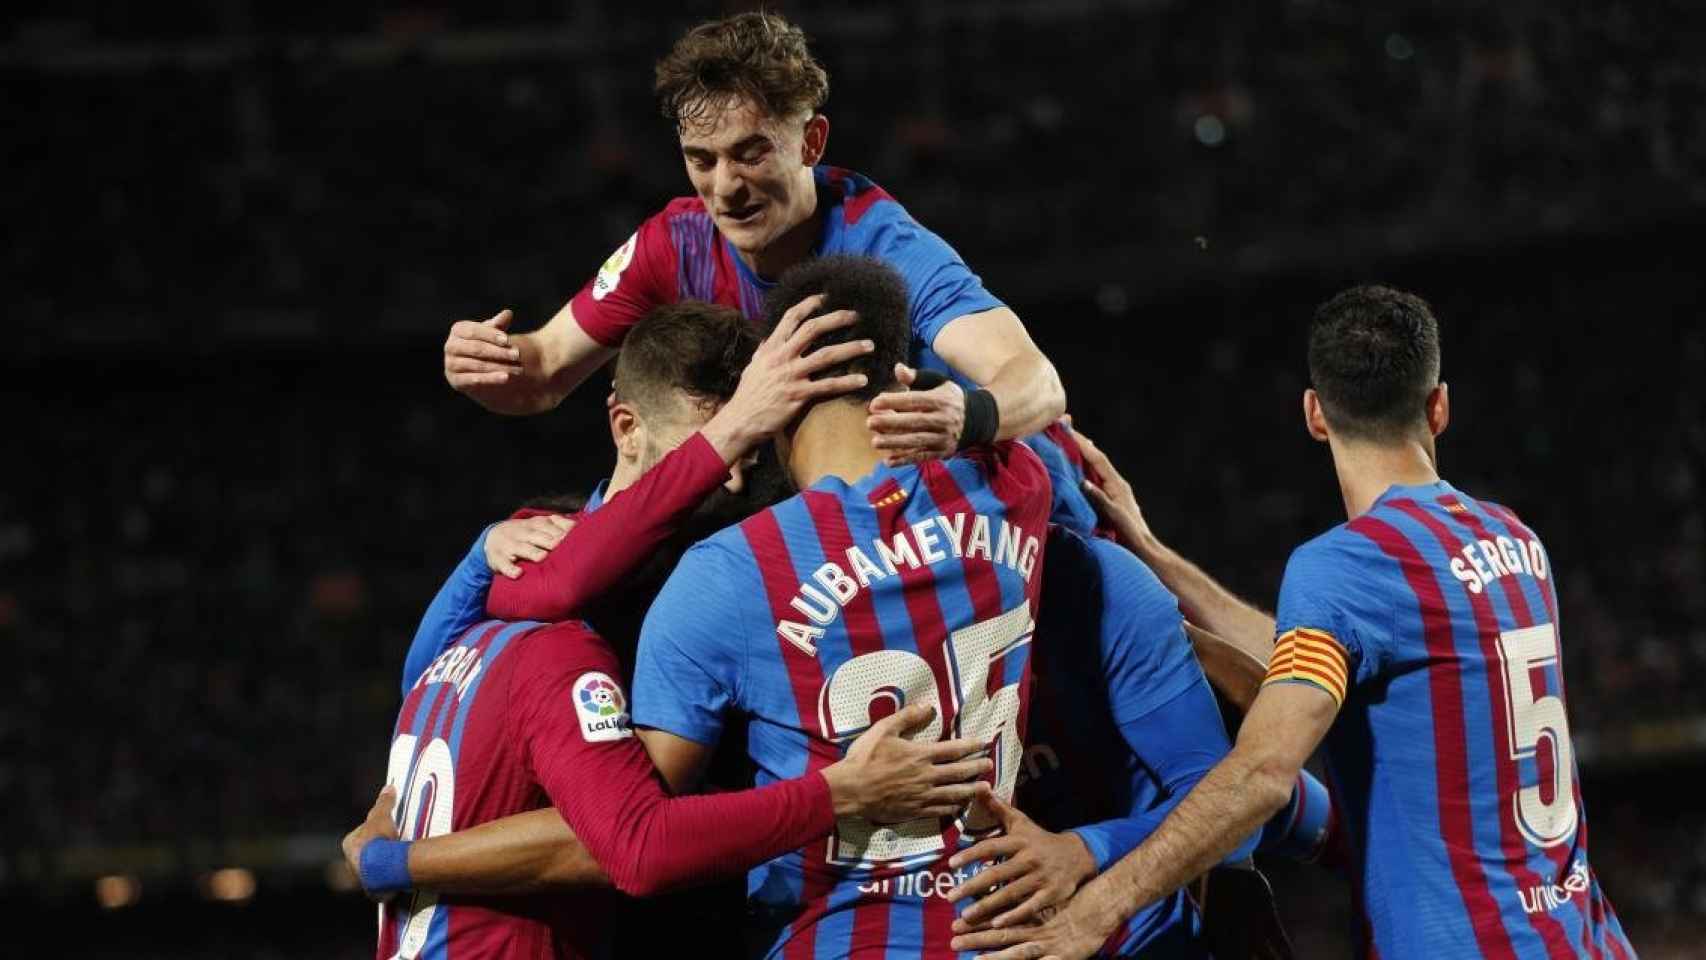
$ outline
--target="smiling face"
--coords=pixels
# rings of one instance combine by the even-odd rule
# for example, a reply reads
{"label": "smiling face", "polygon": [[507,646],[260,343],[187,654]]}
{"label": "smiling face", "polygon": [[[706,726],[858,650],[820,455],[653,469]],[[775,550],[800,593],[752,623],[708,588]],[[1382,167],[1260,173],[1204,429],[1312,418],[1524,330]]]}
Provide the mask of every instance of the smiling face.
{"label": "smiling face", "polygon": [[[749,264],[765,273],[789,264],[767,262],[782,240],[811,220],[816,210],[816,188],[811,169],[821,157],[827,137],[828,121],[819,114],[789,120],[767,115],[747,99],[731,99],[719,109],[705,111],[700,121],[680,127],[680,140],[686,171],[697,193],[720,231]],[[802,257],[809,249],[809,238],[799,253]]]}

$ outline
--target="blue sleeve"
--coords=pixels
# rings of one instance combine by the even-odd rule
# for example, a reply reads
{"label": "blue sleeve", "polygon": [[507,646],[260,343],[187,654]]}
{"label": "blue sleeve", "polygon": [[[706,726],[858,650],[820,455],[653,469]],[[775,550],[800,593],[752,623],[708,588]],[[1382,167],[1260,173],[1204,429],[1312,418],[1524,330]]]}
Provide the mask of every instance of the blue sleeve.
{"label": "blue sleeve", "polygon": [[959,317],[1003,306],[1002,302],[985,289],[979,276],[971,271],[954,249],[940,237],[916,222],[896,203],[892,221],[873,251],[902,274],[908,285],[912,334],[921,346],[929,348],[944,326]]}
{"label": "blue sleeve", "polygon": [[485,605],[492,579],[484,554],[485,543],[492,526],[487,526],[430,604],[422,618],[404,661],[402,681],[402,690],[405,696],[439,653],[453,640],[485,617]]}
{"label": "blue sleeve", "polygon": [[1328,634],[1344,652],[1351,687],[1383,673],[1396,655],[1391,640],[1391,612],[1381,593],[1370,586],[1377,578],[1369,576],[1376,567],[1393,563],[1383,555],[1371,551],[1367,557],[1354,550],[1347,531],[1341,527],[1296,549],[1288,561],[1277,604],[1276,629],[1281,643],[1293,630]]}
{"label": "blue sleeve", "polygon": [[1121,726],[1138,721],[1196,684],[1206,682],[1185,630],[1177,599],[1145,564],[1125,548],[1108,540],[1085,538],[1080,541],[1093,553],[1101,583],[1101,600],[1099,640],[1102,670],[1107,686],[1108,700],[1115,723]]}
{"label": "blue sleeve", "polygon": [[1308,862],[1318,861],[1327,844],[1333,823],[1333,808],[1329,790],[1315,777],[1305,769],[1300,772],[1289,803],[1261,830],[1258,851]]}
{"label": "blue sleeve", "polygon": [[[1230,751],[1230,743],[1215,697],[1193,653],[1176,600],[1147,566],[1124,548],[1105,540],[1086,541],[1098,560],[1102,589],[1100,645],[1110,708],[1127,747],[1155,778],[1165,799],[1159,806],[1133,809],[1128,817],[1076,829],[1102,869],[1124,856],[1154,830],[1175,804]],[[1246,858],[1255,844],[1253,835],[1228,856],[1228,861]]]}
{"label": "blue sleeve", "polygon": [[750,564],[742,565],[727,548],[715,542],[702,542],[687,551],[650,608],[641,630],[633,682],[633,723],[669,732],[701,744],[714,745],[721,737],[725,710],[737,702],[746,655],[746,631],[740,599],[766,596]]}
{"label": "blue sleeve", "polygon": [[[1118,861],[1150,836],[1172,810],[1231,749],[1214,693],[1199,670],[1193,683],[1135,721],[1121,723],[1120,732],[1128,747],[1163,785],[1166,799],[1154,807],[1132,810],[1129,816],[1073,829],[1094,857],[1099,871]],[[1223,859],[1224,864],[1247,859],[1255,848],[1258,836],[1252,833]]]}

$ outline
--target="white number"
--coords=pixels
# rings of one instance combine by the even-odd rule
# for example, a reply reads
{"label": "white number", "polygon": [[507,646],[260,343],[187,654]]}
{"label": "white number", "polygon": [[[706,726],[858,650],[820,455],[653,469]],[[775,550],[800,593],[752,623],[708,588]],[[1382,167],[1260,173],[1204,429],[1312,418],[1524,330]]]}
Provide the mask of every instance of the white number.
{"label": "white number", "polygon": [[[393,742],[388,761],[387,784],[397,788],[402,817],[399,822],[397,807],[392,810],[393,821],[399,823],[400,840],[413,840],[450,833],[454,806],[454,765],[448,744],[441,738],[431,739],[417,760],[415,752],[419,737],[400,733]],[[408,920],[394,960],[413,960],[423,949],[437,905],[437,896],[430,893],[414,893],[403,911]],[[391,905],[380,906],[380,924],[383,931]]]}
{"label": "white number", "polygon": [[1533,844],[1542,848],[1557,846],[1568,840],[1576,830],[1578,815],[1574,794],[1574,771],[1573,752],[1563,700],[1555,694],[1535,697],[1530,671],[1559,661],[1558,643],[1554,625],[1549,623],[1501,633],[1498,645],[1503,671],[1512,760],[1535,757],[1542,741],[1550,742],[1553,754],[1551,802],[1544,802],[1539,784],[1521,787],[1512,800],[1512,812],[1520,832]]}
{"label": "white number", "polygon": [[[994,661],[1030,642],[1034,629],[1028,605],[1023,603],[1001,615],[955,631],[943,648],[955,714],[953,736],[975,738],[990,744],[995,764],[995,795],[1010,802],[1024,748],[1018,735],[1019,685],[1012,682],[988,694],[988,677]],[[900,650],[882,650],[849,659],[834,672],[820,691],[819,718],[823,737],[833,742],[851,741],[871,725],[872,707],[882,701],[895,709],[910,703],[927,703],[939,708],[931,723],[908,739],[930,741],[941,738],[941,695],[929,664],[917,654]],[[831,862],[853,864],[915,860],[939,853],[945,844],[939,819],[928,816],[896,825],[878,825],[859,817],[841,817],[831,841]],[[994,827],[996,821],[983,804],[973,804],[959,820],[962,831],[974,833]]]}

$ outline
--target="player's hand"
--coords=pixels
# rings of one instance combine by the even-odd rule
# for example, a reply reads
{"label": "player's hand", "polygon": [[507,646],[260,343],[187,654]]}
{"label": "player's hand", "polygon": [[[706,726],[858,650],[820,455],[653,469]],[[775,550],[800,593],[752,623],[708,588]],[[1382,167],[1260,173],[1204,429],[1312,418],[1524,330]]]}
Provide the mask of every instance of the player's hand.
{"label": "player's hand", "polygon": [[464,320],[453,323],[443,349],[445,377],[451,386],[461,392],[472,392],[481,387],[505,386],[523,374],[522,356],[519,349],[511,343],[507,330],[513,319],[513,312],[506,308],[484,321]]}
{"label": "player's hand", "polygon": [[[965,423],[965,393],[961,387],[950,380],[930,389],[884,392],[870,402],[867,426],[873,433],[872,445],[883,454],[884,462],[891,466],[947,458],[956,452]],[[896,364],[896,375],[902,384],[911,387],[917,378],[917,370],[904,364]]]}
{"label": "player's hand", "polygon": [[951,902],[979,896],[953,923],[953,932],[963,933],[987,926],[1002,927],[1034,921],[1042,909],[1063,903],[1096,874],[1096,863],[1082,840],[1073,833],[1056,833],[1043,829],[1012,805],[991,795],[986,802],[1002,827],[1003,834],[985,839],[950,858],[949,866],[957,870],[969,864],[988,862],[987,866],[955,887],[946,898]]}
{"label": "player's hand", "polygon": [[959,816],[971,800],[989,796],[988,785],[981,779],[995,768],[985,753],[985,742],[973,738],[915,743],[904,736],[927,725],[935,714],[934,706],[914,703],[881,720],[854,740],[843,759],[824,769],[838,816],[859,816],[876,823],[897,823],[921,817]]}
{"label": "player's hand", "polygon": [[847,309],[818,314],[826,298],[821,294],[808,297],[785,312],[774,330],[756,349],[730,399],[702,431],[730,464],[788,425],[807,403],[864,388],[868,379],[862,372],[812,379],[820,372],[872,352],[876,347],[870,339],[827,345],[809,353],[805,352],[819,336],[857,323],[858,315]]}
{"label": "player's hand", "polygon": [[1091,889],[1086,888],[1061,907],[1047,907],[1039,911],[1038,922],[1025,925],[991,928],[955,935],[949,945],[956,951],[979,950],[985,960],[1083,960],[1097,954],[1119,926],[1121,919],[1117,913],[1103,908]]}
{"label": "player's hand", "polygon": [[388,785],[381,790],[363,823],[344,836],[341,847],[348,868],[355,877],[360,878],[360,854],[367,843],[375,839],[399,839],[399,833],[393,818],[397,794],[396,788]]}
{"label": "player's hand", "polygon": [[1100,477],[1100,485],[1086,481],[1082,486],[1085,495],[1114,529],[1121,542],[1135,550],[1154,539],[1138,504],[1131,486],[1094,442],[1074,427],[1072,434],[1080,449],[1088,472]]}
{"label": "player's hand", "polygon": [[525,560],[537,563],[543,561],[549,553],[576,524],[562,515],[551,514],[520,519],[507,520],[493,526],[486,536],[484,550],[489,569],[511,579],[519,578],[523,571],[517,561]]}

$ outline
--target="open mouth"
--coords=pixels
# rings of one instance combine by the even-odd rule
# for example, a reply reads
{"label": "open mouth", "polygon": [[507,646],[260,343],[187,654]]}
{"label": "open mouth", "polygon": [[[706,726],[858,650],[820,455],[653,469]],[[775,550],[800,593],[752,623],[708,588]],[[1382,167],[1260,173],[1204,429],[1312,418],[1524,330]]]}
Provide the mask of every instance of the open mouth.
{"label": "open mouth", "polygon": [[741,207],[728,209],[723,214],[723,218],[727,221],[738,224],[748,223],[756,219],[764,207],[761,203],[754,203]]}

